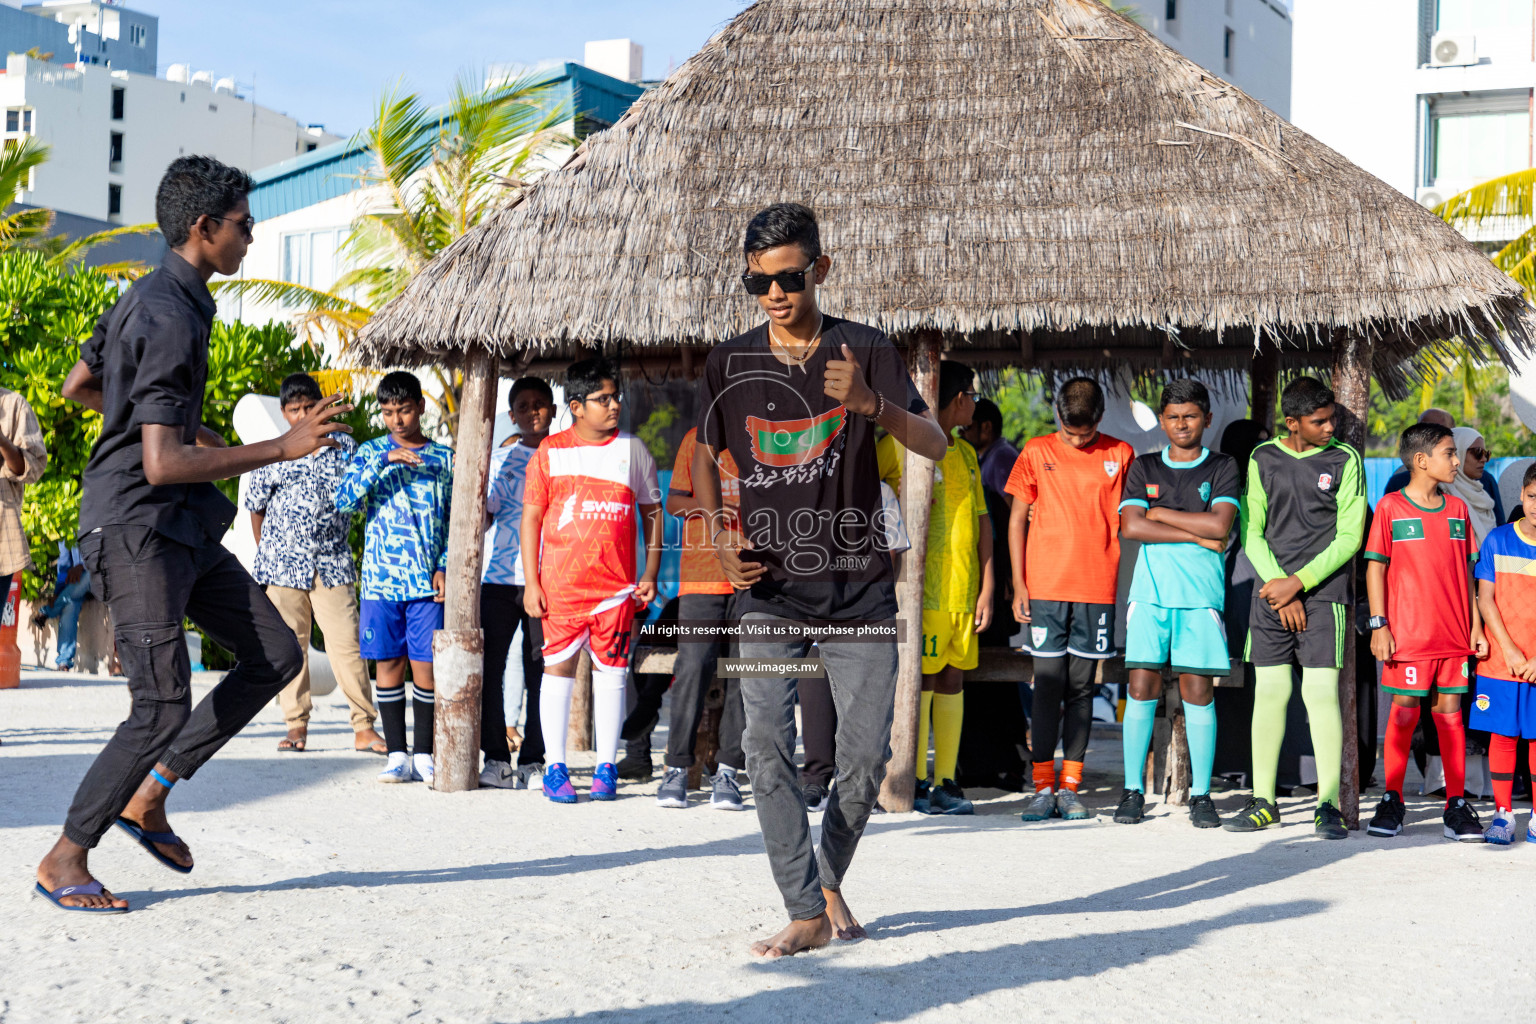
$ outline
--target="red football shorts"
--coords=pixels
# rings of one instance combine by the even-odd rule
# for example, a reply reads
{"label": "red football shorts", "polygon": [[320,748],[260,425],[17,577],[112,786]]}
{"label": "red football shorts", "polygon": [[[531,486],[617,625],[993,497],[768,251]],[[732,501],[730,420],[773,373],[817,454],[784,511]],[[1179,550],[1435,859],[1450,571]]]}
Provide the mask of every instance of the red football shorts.
{"label": "red football shorts", "polygon": [[1428,696],[1432,686],[1439,692],[1458,694],[1468,692],[1467,658],[1461,657],[1407,662],[1396,662],[1383,665],[1382,688],[1389,693],[1411,696]]}
{"label": "red football shorts", "polygon": [[628,667],[635,607],[628,596],[613,607],[592,614],[571,616],[549,615],[542,619],[544,643],[541,651],[546,665],[558,664],[574,656],[585,643],[595,661],[607,667],[619,669]]}

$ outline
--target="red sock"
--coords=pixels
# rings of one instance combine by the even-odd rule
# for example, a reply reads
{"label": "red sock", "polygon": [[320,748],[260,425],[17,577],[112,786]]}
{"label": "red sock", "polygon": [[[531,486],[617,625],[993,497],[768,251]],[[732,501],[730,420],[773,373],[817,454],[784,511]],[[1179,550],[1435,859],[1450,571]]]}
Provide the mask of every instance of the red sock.
{"label": "red sock", "polygon": [[1083,772],[1083,762],[1077,761],[1064,760],[1062,764],[1061,777],[1061,788],[1076,792],[1079,788]]}
{"label": "red sock", "polygon": [[1489,771],[1497,810],[1512,810],[1512,789],[1518,742],[1516,738],[1492,733],[1490,737],[1489,754]]}
{"label": "red sock", "polygon": [[1407,762],[1411,751],[1412,739],[1421,713],[1417,704],[1405,707],[1393,704],[1390,709],[1384,743],[1386,789],[1402,794]]}
{"label": "red sock", "polygon": [[1454,799],[1464,796],[1465,782],[1465,730],[1460,711],[1449,713],[1431,713],[1440,742],[1442,765],[1445,781],[1447,805]]}
{"label": "red sock", "polygon": [[1054,760],[1046,762],[1033,762],[1033,779],[1036,792],[1046,789],[1054,789],[1056,785],[1056,765]]}

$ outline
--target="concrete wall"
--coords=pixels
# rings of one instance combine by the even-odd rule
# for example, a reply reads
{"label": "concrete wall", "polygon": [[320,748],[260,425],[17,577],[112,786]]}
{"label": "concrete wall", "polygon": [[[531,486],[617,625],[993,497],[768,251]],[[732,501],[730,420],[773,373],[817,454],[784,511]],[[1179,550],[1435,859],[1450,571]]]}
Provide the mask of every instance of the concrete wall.
{"label": "concrete wall", "polygon": [[[34,137],[52,147],[51,159],[34,175],[34,187],[19,197],[22,202],[122,224],[154,221],[154,193],[165,168],[179,155],[201,153],[249,170],[303,153],[309,145],[335,142],[337,136],[313,133],[292,118],[206,86],[93,67],[72,70],[12,54],[0,82],[0,107],[32,109]],[[125,89],[124,116],[120,121],[111,118],[114,87]],[[123,160],[115,165],[109,161],[112,132],[123,134]],[[113,183],[121,187],[121,213],[109,214],[109,186]]]}

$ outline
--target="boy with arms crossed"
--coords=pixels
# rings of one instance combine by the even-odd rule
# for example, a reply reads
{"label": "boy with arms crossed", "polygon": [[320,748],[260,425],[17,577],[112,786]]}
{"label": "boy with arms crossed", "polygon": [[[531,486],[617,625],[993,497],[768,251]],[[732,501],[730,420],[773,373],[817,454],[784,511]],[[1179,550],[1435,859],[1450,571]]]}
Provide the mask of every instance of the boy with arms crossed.
{"label": "boy with arms crossed", "polygon": [[1411,478],[1401,491],[1386,494],[1377,505],[1366,551],[1372,654],[1383,663],[1382,688],[1393,696],[1384,744],[1386,791],[1368,827],[1369,834],[1390,837],[1401,833],[1405,811],[1401,791],[1422,698],[1434,696],[1433,721],[1439,739],[1446,784],[1445,837],[1460,841],[1482,842],[1484,830],[1464,798],[1465,740],[1460,695],[1468,691],[1468,656],[1489,653],[1472,593],[1471,565],[1479,557],[1466,502],[1448,491],[1459,464],[1452,430],[1435,423],[1418,423],[1402,431],[1398,453]]}
{"label": "boy with arms crossed", "polygon": [[1348,837],[1339,807],[1343,730],[1338,701],[1338,676],[1349,618],[1349,565],[1362,540],[1366,505],[1363,468],[1358,452],[1334,438],[1336,406],[1333,392],[1319,381],[1303,375],[1286,386],[1280,400],[1288,436],[1260,444],[1251,455],[1247,486],[1241,509],[1244,550],[1263,584],[1253,596],[1247,656],[1255,667],[1255,701],[1252,721],[1253,795],[1242,811],[1222,822],[1224,830],[1250,833],[1277,823],[1276,776],[1292,682],[1292,659],[1302,666],[1302,694],[1307,710],[1318,775],[1318,802],[1314,820],[1315,833],[1328,840]]}
{"label": "boy with arms crossed", "polygon": [[[528,615],[523,603],[524,575],[521,553],[521,525],[527,466],[547,435],[554,416],[553,393],[548,383],[536,376],[515,380],[509,394],[509,416],[520,432],[516,438],[493,452],[489,471],[486,510],[493,532],[491,551],[482,576],[481,619],[485,633],[485,655],[482,694],[481,746],[485,761],[479,782],[484,787],[526,789],[532,776],[541,773],[544,751],[539,709],[543,666],[540,621]],[[527,696],[526,732],[520,743],[517,767],[512,768],[506,707],[510,703],[514,720],[521,700],[507,701],[503,681],[512,641],[520,625],[523,631],[521,656],[523,689]]]}
{"label": "boy with arms crossed", "polygon": [[[335,505],[343,514],[361,509],[367,518],[362,569],[360,643],[362,658],[377,661],[377,694],[388,753],[388,763],[377,779],[386,784],[433,780],[434,692],[432,637],[444,622],[444,586],[453,466],[453,450],[428,439],[419,428],[424,403],[417,377],[398,370],[383,377],[376,392],[387,433],[360,446],[336,492]],[[405,666],[409,659],[412,676],[414,751],[408,759],[405,736]]]}
{"label": "boy with arms crossed", "polygon": [[1163,689],[1162,668],[1170,664],[1177,676],[1184,707],[1192,773],[1190,820],[1195,827],[1212,828],[1222,824],[1209,793],[1216,742],[1216,715],[1213,700],[1213,678],[1231,673],[1224,622],[1225,570],[1222,554],[1240,503],[1236,460],[1203,447],[1203,432],[1211,423],[1209,392],[1199,380],[1177,379],[1164,386],[1158,419],[1170,443],[1160,452],[1138,456],[1127,474],[1121,510],[1121,537],[1141,542],[1129,595],[1126,647],[1129,688],[1122,729],[1126,788],[1113,819],[1119,823],[1140,823],[1144,809],[1143,776],[1159,697]]}
{"label": "boy with arms crossed", "polygon": [[[635,610],[655,599],[663,527],[657,471],[652,457],[641,440],[619,429],[621,402],[618,370],[601,357],[574,362],[567,372],[565,392],[573,419],[573,427],[547,437],[528,466],[521,534],[525,576],[524,603],[529,616],[542,621],[544,674],[541,682],[540,721],[548,763],[543,775],[543,793],[554,803],[576,803],[566,763],[566,741],[571,699],[579,652],[584,645],[591,655],[594,737],[598,760],[589,791],[592,800],[615,800],[618,778],[615,763],[624,716],[625,688]],[[635,580],[636,504],[645,520],[646,558],[644,572]]]}
{"label": "boy with arms crossed", "polygon": [[[802,623],[893,620],[896,614],[893,565],[885,546],[875,442],[876,423],[921,457],[938,460],[946,453],[945,438],[915,390],[897,349],[876,329],[820,313],[815,289],[827,279],[832,260],[822,252],[815,214],[803,205],[785,203],[755,214],[745,233],[743,285],[767,316],[767,322],[718,346],[707,359],[701,390],[693,490],[711,519],[717,552],[734,587],[743,626],[784,630],[785,638],[741,638],[740,657],[760,662],[804,658],[810,648]],[[745,751],[765,847],[791,920],[787,928],[752,947],[756,955],[773,958],[865,934],[841,896],[841,888],[889,761],[897,658],[895,641],[853,642],[827,639],[817,644],[837,714],[836,781],[824,813],[819,847],[812,844],[805,800],[795,772],[795,685],[788,677],[743,677],[741,684],[746,720]],[[723,529],[717,457],[728,449],[740,472],[741,532]]]}
{"label": "boy with arms crossed", "polygon": [[[982,486],[980,463],[971,444],[953,434],[970,423],[975,404],[973,371],[960,363],[942,360],[939,369],[939,426],[950,439],[947,451],[934,470],[922,612],[923,644],[921,657],[922,689],[917,745],[915,809],[936,814],[971,814],[974,808],[955,779],[964,716],[963,673],[979,665],[979,636],[990,624],[993,597],[992,530]],[[934,739],[933,785],[928,782],[928,749],[930,720]]]}
{"label": "boy with arms crossed", "polygon": [[[1114,617],[1119,563],[1118,512],[1124,479],[1134,455],[1130,445],[1097,430],[1106,408],[1102,389],[1092,378],[1078,377],[1063,383],[1055,399],[1058,432],[1029,440],[1014,465],[1005,489],[1013,498],[1008,529],[1016,620],[1029,626],[1035,676],[1032,695],[1020,684],[1021,703],[1031,705],[1030,728],[1035,793],[1020,816],[1025,821],[1040,821],[1056,815],[1073,821],[1090,817],[1077,795],[1091,727],[1095,663],[1113,656]],[[1055,753],[1059,737],[1063,743],[1064,756],[1058,784]]]}
{"label": "boy with arms crossed", "polygon": [[[307,655],[312,621],[318,622],[326,643],[326,653],[349,706],[356,751],[383,754],[388,749],[374,729],[375,717],[370,677],[358,650],[359,618],[355,589],[356,572],[348,542],[350,517],[337,511],[334,504],[334,489],[346,470],[356,444],[346,433],[335,436],[339,446],[322,448],[304,459],[262,467],[250,475],[245,501],[257,546],[253,574],[293,631],[305,656],[305,669],[278,695],[288,731],[278,750],[305,751],[312,705]],[[295,373],[283,380],[279,396],[282,414],[291,426],[303,420],[322,399],[318,383],[306,373]]]}
{"label": "boy with arms crossed", "polygon": [[[1536,653],[1536,511],[1536,465],[1524,472],[1521,495],[1524,518],[1496,528],[1486,537],[1475,572],[1478,583],[1478,601],[1489,645],[1487,660],[1479,663],[1469,728],[1490,731],[1489,767],[1496,805],[1496,815],[1484,835],[1488,842],[1504,846],[1512,842],[1516,824],[1511,802],[1518,742],[1528,740],[1531,763],[1536,763],[1536,662],[1528,652]],[[1536,844],[1536,813],[1528,823],[1526,842]]]}

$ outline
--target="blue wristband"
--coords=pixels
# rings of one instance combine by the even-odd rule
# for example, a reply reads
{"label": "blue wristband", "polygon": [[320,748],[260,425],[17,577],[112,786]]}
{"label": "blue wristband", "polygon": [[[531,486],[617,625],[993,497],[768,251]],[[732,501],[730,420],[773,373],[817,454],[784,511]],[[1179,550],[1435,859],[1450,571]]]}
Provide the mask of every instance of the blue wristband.
{"label": "blue wristband", "polygon": [[164,778],[158,771],[151,769],[149,773],[150,777],[169,790],[173,788],[175,783]]}

